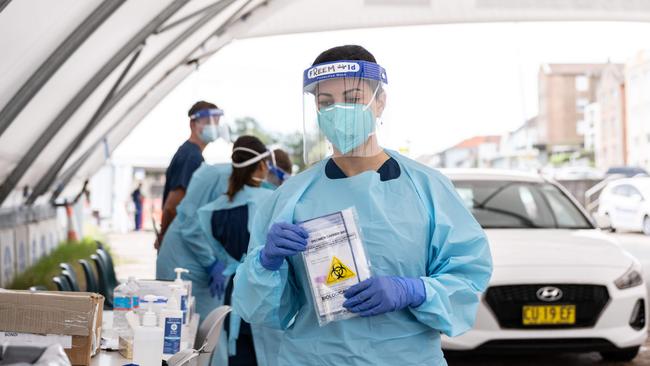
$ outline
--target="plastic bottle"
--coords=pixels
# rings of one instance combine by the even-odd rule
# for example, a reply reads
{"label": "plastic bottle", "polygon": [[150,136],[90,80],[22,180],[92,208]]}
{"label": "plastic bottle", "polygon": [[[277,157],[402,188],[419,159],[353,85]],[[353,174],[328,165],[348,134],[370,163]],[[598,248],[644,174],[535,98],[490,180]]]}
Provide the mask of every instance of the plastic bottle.
{"label": "plastic bottle", "polygon": [[148,310],[143,314],[142,326],[138,326],[134,328],[133,359],[133,363],[140,366],[160,366],[162,361],[162,353],[164,338],[163,329],[157,326],[157,317],[152,307],[157,297],[153,295],[146,295]]}
{"label": "plastic bottle", "polygon": [[132,310],[132,293],[130,288],[127,283],[122,283],[115,288],[113,294],[113,329],[118,332],[122,331],[128,328],[128,324],[125,317],[126,313]]}
{"label": "plastic bottle", "polygon": [[167,308],[162,311],[161,316],[161,325],[164,330],[163,358],[170,357],[180,351],[183,322],[183,313],[178,302],[178,291],[176,286],[171,286],[172,294],[167,302]]}
{"label": "plastic bottle", "polygon": [[184,282],[181,277],[183,273],[189,273],[189,270],[182,268],[175,268],[176,276],[174,283],[179,289],[180,300],[179,303],[181,311],[183,311],[183,324],[187,325],[189,321],[188,310],[188,291],[187,286]]}
{"label": "plastic bottle", "polygon": [[130,276],[127,283],[131,290],[132,296],[132,307],[135,312],[139,307],[139,302],[140,304],[139,297],[140,287],[135,278],[136,277]]}

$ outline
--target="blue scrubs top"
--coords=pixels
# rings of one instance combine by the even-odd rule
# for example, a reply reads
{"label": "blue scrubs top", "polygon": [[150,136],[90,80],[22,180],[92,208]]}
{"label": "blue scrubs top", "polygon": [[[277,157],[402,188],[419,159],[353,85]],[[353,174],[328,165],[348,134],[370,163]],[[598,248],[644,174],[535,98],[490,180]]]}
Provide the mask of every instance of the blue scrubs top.
{"label": "blue scrubs top", "polygon": [[[395,159],[391,157],[376,171],[380,176],[380,181],[387,181],[399,178],[401,173],[399,165]],[[348,177],[335,162],[333,159],[329,159],[326,165],[325,169],[325,173],[328,178],[333,179],[343,179]]]}
{"label": "blue scrubs top", "polygon": [[[243,205],[233,208],[214,211],[211,218],[212,233],[214,238],[220,242],[229,255],[240,262],[243,256],[247,252],[250,235],[248,228],[249,210],[248,205]],[[231,305],[232,287],[232,276],[227,283],[224,305]],[[250,326],[247,322],[242,322],[240,330],[240,334],[252,334]],[[226,329],[229,329],[229,325],[230,319],[228,319]]]}
{"label": "blue scrubs top", "polygon": [[200,166],[204,160],[199,146],[189,141],[185,141],[179,148],[173,157],[169,166],[166,171],[166,180],[163,195],[163,207],[170,191],[180,188],[187,190],[192,175]]}

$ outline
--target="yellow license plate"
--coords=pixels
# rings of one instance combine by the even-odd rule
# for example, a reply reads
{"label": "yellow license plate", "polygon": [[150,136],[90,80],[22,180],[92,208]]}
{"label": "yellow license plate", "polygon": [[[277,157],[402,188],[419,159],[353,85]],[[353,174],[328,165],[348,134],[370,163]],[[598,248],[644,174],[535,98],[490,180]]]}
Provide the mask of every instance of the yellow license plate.
{"label": "yellow license plate", "polygon": [[575,324],[576,320],[576,305],[531,305],[529,306],[523,306],[522,316],[523,320],[523,325],[568,325]]}

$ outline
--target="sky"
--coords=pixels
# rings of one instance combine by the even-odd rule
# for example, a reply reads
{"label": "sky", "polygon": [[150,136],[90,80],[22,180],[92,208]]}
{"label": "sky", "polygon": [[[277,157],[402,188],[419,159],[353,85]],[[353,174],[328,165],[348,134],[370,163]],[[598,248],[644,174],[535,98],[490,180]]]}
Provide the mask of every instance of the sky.
{"label": "sky", "polygon": [[[388,72],[387,109],[383,117],[386,127],[380,131],[380,141],[388,148],[407,149],[411,157],[435,153],[475,135],[492,134],[500,135],[515,129],[537,113],[537,73],[542,63],[624,63],[642,49],[649,49],[650,24],[613,22],[528,23],[455,24],[339,31],[268,37],[235,41],[221,50],[184,81],[154,108],[114,152],[114,157],[121,159],[145,159],[168,162],[177,148],[189,135],[186,112],[196,100],[212,101],[225,110],[227,120],[250,116],[256,119],[269,131],[287,133],[302,130],[302,73],[322,50],[345,44],[358,44],[367,48]],[[227,161],[229,146],[224,143],[210,144],[204,154],[208,162]],[[152,137],[159,142],[150,145]],[[143,151],[143,145],[152,147]]]}

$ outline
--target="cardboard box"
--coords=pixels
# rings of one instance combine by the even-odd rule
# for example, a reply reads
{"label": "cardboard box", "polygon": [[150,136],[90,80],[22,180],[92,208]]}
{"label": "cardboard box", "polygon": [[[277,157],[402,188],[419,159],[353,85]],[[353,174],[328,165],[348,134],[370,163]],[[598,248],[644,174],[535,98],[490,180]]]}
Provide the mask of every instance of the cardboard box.
{"label": "cardboard box", "polygon": [[100,294],[77,292],[37,292],[0,290],[0,337],[4,341],[14,338],[16,343],[26,343],[46,345],[54,342],[61,344],[73,365],[89,365],[93,355],[99,351],[101,336],[102,314],[104,298]]}
{"label": "cardboard box", "polygon": [[4,230],[0,230],[0,287],[5,287],[10,284],[14,277],[16,269],[16,262],[14,238],[14,231],[11,229],[6,229]]}

